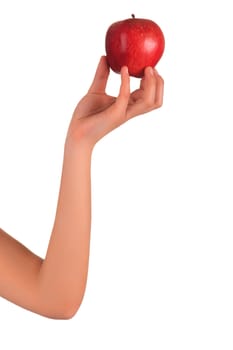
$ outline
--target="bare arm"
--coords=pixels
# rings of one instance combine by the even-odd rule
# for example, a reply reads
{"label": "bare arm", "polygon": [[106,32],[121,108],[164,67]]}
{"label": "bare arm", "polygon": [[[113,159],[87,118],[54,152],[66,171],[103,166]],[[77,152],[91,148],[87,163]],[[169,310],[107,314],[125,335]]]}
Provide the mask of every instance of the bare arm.
{"label": "bare arm", "polygon": [[88,92],[76,107],[68,131],[64,149],[63,167],[57,209],[54,224],[45,259],[41,259],[2,230],[0,230],[0,295],[16,304],[34,312],[52,318],[70,318],[76,313],[83,299],[87,280],[91,223],[91,181],[90,176],[92,151],[94,146],[102,137],[134,116],[148,112],[161,106],[163,95],[163,81],[156,71],[148,68],[138,90],[130,93],[129,75],[125,66],[121,72],[121,85],[118,97],[108,96],[105,92],[109,71],[105,57],[102,57],[98,66],[94,80]]}
{"label": "bare arm", "polygon": [[90,189],[90,170],[91,154],[90,150],[80,147],[80,149],[65,149],[60,191],[55,220],[46,256],[44,260],[32,253],[20,243],[7,234],[0,230],[0,295],[17,304],[25,308],[42,315],[53,318],[68,318],[72,317],[80,306],[85,290],[88,268],[88,264],[90,237],[91,210]]}

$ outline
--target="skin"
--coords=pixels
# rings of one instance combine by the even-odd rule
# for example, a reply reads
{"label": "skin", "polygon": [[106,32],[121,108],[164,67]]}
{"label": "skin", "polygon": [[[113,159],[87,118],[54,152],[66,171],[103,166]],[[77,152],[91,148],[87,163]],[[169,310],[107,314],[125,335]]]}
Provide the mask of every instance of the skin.
{"label": "skin", "polygon": [[109,75],[109,68],[106,61],[106,57],[102,56],[99,62],[94,79],[87,94],[81,99],[74,111],[65,140],[62,173],[56,213],[46,255],[44,259],[33,253],[7,233],[0,229],[0,296],[26,309],[49,318],[60,319],[69,319],[75,315],[81,304],[84,296],[87,280],[90,242],[91,222],[91,158],[93,149],[97,142],[107,134],[133,117],[149,112],[162,106],[163,96],[163,80],[156,70],[149,67],[145,68],[145,73],[138,89],[130,93],[130,79],[127,67],[121,67],[121,83],[118,96],[114,97],[107,95],[105,91]]}

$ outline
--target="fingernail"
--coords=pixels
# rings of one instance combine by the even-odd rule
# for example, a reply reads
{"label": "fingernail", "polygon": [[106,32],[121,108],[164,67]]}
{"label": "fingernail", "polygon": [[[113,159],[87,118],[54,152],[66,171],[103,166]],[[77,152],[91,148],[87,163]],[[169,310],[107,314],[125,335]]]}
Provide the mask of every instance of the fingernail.
{"label": "fingernail", "polygon": [[128,74],[128,67],[127,66],[123,66],[122,69],[123,71],[124,69],[127,74]]}
{"label": "fingernail", "polygon": [[154,75],[154,69],[152,67],[148,67],[148,70],[150,75]]}

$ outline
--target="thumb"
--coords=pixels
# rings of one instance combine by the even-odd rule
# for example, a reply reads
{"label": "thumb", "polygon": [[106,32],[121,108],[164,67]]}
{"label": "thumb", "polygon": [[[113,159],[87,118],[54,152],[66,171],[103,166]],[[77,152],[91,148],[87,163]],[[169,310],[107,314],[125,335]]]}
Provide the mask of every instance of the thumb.
{"label": "thumb", "polygon": [[90,87],[88,92],[91,93],[104,93],[106,88],[108,78],[109,74],[109,67],[107,63],[106,56],[102,56],[98,64],[93,81]]}

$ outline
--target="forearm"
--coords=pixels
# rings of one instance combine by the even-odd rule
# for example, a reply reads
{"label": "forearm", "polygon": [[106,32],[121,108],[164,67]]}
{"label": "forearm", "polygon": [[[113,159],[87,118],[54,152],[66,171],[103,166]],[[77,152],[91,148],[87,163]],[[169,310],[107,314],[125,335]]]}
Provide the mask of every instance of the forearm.
{"label": "forearm", "polygon": [[70,148],[67,143],[65,149],[59,196],[54,224],[46,256],[42,264],[39,275],[39,285],[41,298],[45,301],[47,312],[51,307],[51,313],[57,308],[61,311],[64,305],[64,310],[68,310],[72,315],[77,309],[82,300],[86,284],[88,269],[90,239],[91,219],[91,180],[90,176],[91,170],[91,149],[80,144]]}

